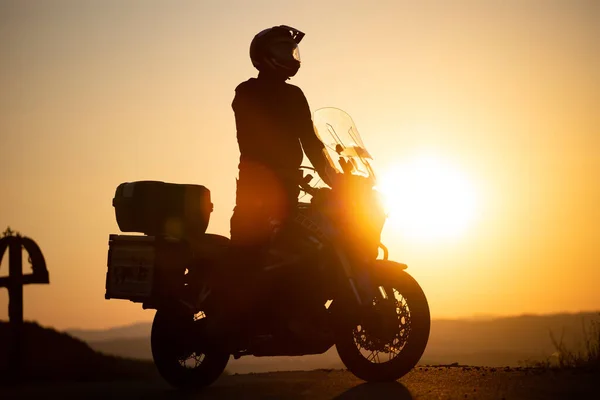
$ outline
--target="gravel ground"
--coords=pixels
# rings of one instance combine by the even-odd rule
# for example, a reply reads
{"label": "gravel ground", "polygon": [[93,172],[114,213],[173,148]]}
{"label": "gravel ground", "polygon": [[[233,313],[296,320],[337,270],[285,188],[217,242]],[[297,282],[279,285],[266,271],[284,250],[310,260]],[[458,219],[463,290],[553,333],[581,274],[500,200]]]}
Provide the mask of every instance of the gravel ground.
{"label": "gravel ground", "polygon": [[418,367],[397,382],[380,384],[368,384],[361,381],[348,372],[339,370],[326,370],[299,372],[283,372],[224,376],[212,386],[200,392],[185,393],[173,390],[161,381],[70,383],[41,383],[0,388],[0,399],[50,398],[55,399],[228,399],[395,399],[399,400],[422,399],[600,399],[600,374],[596,372],[568,370],[469,367],[455,365],[442,367]]}

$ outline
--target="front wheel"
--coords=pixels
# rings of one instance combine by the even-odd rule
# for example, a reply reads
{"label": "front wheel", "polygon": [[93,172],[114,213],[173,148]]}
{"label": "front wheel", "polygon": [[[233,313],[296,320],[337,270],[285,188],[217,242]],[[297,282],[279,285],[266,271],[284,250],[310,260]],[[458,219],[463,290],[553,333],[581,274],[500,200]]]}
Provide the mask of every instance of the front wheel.
{"label": "front wheel", "polygon": [[193,325],[197,316],[185,314],[177,314],[163,310],[158,310],[155,315],[151,332],[151,348],[154,362],[161,376],[172,386],[182,389],[198,389],[208,386],[218,379],[225,369],[230,356],[228,353],[217,351],[199,351],[198,340],[194,336]]}
{"label": "front wheel", "polygon": [[354,326],[340,326],[336,333],[336,348],[343,363],[356,377],[370,382],[395,381],[410,371],[417,363],[424,352],[428,341],[430,329],[430,311],[424,292],[414,278],[402,270],[401,265],[390,261],[377,261],[372,274],[375,286],[379,288],[377,296],[368,307],[360,323]]}

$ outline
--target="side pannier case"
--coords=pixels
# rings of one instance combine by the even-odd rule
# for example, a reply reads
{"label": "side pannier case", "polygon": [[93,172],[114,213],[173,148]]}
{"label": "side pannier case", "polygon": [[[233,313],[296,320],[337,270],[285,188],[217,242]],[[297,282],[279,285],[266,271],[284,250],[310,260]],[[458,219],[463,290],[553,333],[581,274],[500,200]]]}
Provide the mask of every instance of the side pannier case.
{"label": "side pannier case", "polygon": [[106,281],[105,299],[123,299],[135,302],[147,303],[151,307],[160,302],[179,294],[185,282],[183,282],[185,270],[190,264],[192,257],[189,243],[183,240],[167,237],[123,235],[113,235],[109,235],[109,245]]}

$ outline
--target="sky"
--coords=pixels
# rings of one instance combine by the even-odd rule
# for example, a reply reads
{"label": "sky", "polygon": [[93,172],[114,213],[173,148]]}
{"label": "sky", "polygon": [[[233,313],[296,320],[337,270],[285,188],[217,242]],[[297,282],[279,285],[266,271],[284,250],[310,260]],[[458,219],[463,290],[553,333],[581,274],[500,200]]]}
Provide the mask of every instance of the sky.
{"label": "sky", "polygon": [[[313,111],[330,105],[344,109],[351,114],[380,174],[397,197],[411,197],[411,191],[395,174],[420,159],[434,159],[466,181],[474,196],[458,203],[469,204],[470,219],[460,232],[444,237],[419,237],[391,218],[382,235],[392,259],[406,263],[427,294],[433,318],[600,310],[600,134],[600,2],[592,0],[426,1],[169,1],[14,1],[0,0],[0,230],[8,226],[34,239],[44,252],[52,284],[25,287],[25,319],[60,328],[103,328],[153,319],[139,304],[103,298],[109,233],[119,233],[111,202],[118,183],[146,179],[207,185],[215,205],[208,231],[228,235],[239,153],[231,104],[237,84],[257,74],[248,57],[249,42],[259,30],[284,23],[307,33],[300,46],[303,67],[290,82],[302,88]],[[7,318],[8,292],[0,288],[0,318]],[[8,273],[7,255],[0,268],[0,277]],[[415,211],[392,206],[392,215]],[[432,185],[443,183],[445,174],[438,174]]]}

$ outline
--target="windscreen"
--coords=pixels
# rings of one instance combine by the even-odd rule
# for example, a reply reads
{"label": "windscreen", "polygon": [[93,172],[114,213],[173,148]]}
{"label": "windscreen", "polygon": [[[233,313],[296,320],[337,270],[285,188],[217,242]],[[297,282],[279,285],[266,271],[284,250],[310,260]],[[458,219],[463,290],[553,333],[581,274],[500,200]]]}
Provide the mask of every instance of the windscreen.
{"label": "windscreen", "polygon": [[370,178],[375,182],[375,175],[370,162],[372,158],[366,148],[352,119],[347,113],[340,109],[336,108],[322,108],[314,112],[313,120],[317,134],[325,146],[333,163],[333,165],[341,173],[358,175]]}

